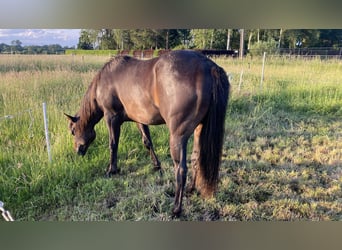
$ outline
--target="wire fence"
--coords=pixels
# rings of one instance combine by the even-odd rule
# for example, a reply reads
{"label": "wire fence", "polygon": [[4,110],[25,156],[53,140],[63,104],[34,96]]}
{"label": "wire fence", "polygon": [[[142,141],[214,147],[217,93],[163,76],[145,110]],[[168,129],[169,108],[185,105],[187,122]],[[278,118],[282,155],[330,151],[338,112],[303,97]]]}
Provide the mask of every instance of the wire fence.
{"label": "wire fence", "polygon": [[342,48],[338,47],[335,48],[331,47],[320,47],[314,48],[316,47],[312,48],[273,48],[253,49],[245,50],[245,55],[247,56],[262,55],[265,51],[269,56],[278,57],[290,58],[313,59],[342,59]]}
{"label": "wire fence", "polygon": [[[30,118],[29,129],[28,127],[29,133],[29,137],[32,138],[33,136],[33,127],[34,119],[32,113],[32,109],[26,109],[19,112],[12,114],[5,115],[1,117],[0,118],[0,122],[6,120],[12,120],[16,118],[20,118],[26,114],[27,113],[28,113]],[[46,145],[48,157],[49,162],[51,163],[52,159],[51,154],[50,144],[48,126],[48,118],[46,108],[46,104],[44,101],[43,106],[43,110],[44,128],[46,140]],[[10,212],[4,208],[4,202],[0,201],[0,212],[2,213],[2,217],[7,221],[14,221],[14,220]]]}

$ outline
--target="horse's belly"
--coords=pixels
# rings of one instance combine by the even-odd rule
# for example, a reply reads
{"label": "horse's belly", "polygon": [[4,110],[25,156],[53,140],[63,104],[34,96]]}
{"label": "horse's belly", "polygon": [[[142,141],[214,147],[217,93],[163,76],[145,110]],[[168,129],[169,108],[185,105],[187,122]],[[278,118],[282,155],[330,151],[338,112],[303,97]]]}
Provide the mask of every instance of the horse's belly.
{"label": "horse's belly", "polygon": [[146,109],[136,108],[131,110],[129,109],[127,110],[126,108],[126,113],[129,119],[134,121],[137,122],[148,125],[155,125],[164,124],[165,122],[161,115],[157,109],[153,107],[154,108]]}

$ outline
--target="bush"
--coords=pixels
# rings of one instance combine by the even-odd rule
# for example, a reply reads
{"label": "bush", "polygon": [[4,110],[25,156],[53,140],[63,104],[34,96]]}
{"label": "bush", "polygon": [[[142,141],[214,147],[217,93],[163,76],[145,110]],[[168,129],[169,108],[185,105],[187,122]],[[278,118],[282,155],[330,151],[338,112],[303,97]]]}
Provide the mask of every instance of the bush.
{"label": "bush", "polygon": [[262,41],[255,43],[254,43],[250,46],[249,53],[252,56],[256,56],[261,55],[265,52],[269,54],[275,54],[277,51],[277,46],[278,44],[274,39],[267,41]]}
{"label": "bush", "polygon": [[74,50],[66,50],[65,53],[67,55],[91,55],[106,56],[108,55],[113,56],[118,54],[118,50],[86,50],[76,49]]}

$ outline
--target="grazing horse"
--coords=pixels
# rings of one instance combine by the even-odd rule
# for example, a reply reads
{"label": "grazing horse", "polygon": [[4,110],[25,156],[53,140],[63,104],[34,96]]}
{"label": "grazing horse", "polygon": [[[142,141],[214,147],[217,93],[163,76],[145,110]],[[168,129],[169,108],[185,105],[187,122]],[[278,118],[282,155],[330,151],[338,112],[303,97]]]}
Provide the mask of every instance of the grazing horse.
{"label": "grazing horse", "polygon": [[117,154],[121,124],[126,121],[133,121],[137,123],[145,144],[150,151],[155,167],[160,169],[160,164],[155,154],[147,125],[153,125],[166,124],[170,134],[169,142],[171,155],[174,163],[175,182],[175,197],[173,214],[179,216],[182,209],[182,202],[186,181],[187,174],[186,151],[189,137],[194,133],[194,143],[191,157],[193,177],[190,186],[191,190],[196,188],[204,198],[212,196],[217,186],[224,131],[225,118],[230,86],[227,76],[224,70],[202,54],[198,52],[183,50],[167,52],[156,58],[145,60],[141,60],[126,56],[116,56],[104,65],[94,78],[83,98],[80,109],[75,116],[66,115],[70,121],[69,128],[74,138],[74,147],[78,154],[84,155],[96,135],[94,127],[104,116],[109,132],[110,163],[106,175],[110,176],[118,172],[117,163]]}

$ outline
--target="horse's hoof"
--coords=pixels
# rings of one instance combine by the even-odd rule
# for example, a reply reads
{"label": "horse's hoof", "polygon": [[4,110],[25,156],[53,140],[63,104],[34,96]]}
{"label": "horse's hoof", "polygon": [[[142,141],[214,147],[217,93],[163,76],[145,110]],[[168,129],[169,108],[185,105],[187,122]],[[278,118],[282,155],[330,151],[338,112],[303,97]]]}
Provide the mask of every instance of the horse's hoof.
{"label": "horse's hoof", "polygon": [[161,171],[163,169],[159,166],[154,166],[153,169],[155,171]]}
{"label": "horse's hoof", "polygon": [[172,218],[179,218],[181,214],[181,210],[182,212],[181,208],[174,208],[172,211]]}
{"label": "horse's hoof", "polygon": [[118,169],[114,169],[116,170],[111,170],[106,172],[105,177],[108,178],[109,178],[120,173],[120,170]]}
{"label": "horse's hoof", "polygon": [[188,186],[186,189],[186,192],[184,192],[188,195],[192,195],[195,191],[195,188],[191,185],[192,186]]}
{"label": "horse's hoof", "polygon": [[155,166],[153,169],[154,174],[156,172],[158,172],[160,175],[160,177],[163,177],[163,169],[159,166]]}

